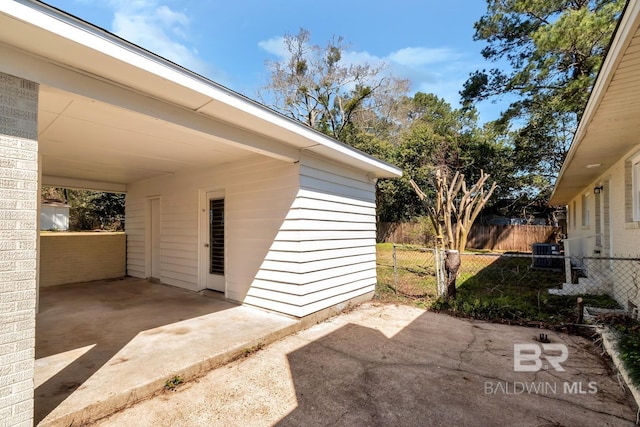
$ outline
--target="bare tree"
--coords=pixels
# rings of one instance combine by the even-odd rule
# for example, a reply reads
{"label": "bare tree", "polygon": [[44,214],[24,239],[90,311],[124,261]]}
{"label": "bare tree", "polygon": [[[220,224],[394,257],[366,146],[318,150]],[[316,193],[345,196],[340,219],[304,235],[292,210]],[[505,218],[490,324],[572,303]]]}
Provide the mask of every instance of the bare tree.
{"label": "bare tree", "polygon": [[443,167],[435,170],[434,182],[435,192],[435,200],[431,200],[423,190],[411,179],[410,183],[427,209],[431,221],[436,231],[436,237],[439,244],[451,250],[464,251],[466,247],[469,232],[471,227],[497,187],[497,183],[493,182],[490,188],[484,188],[490,175],[481,170],[479,178],[471,187],[467,187],[464,175],[456,172],[450,181]]}
{"label": "bare tree", "polygon": [[457,171],[450,181],[444,168],[438,168],[435,172],[434,182],[435,192],[433,201],[411,178],[410,183],[427,210],[430,219],[436,231],[436,238],[438,247],[446,247],[444,267],[447,275],[446,279],[445,298],[456,298],[456,279],[461,262],[460,253],[465,250],[470,229],[482,209],[486,204],[497,186],[494,181],[489,189],[484,188],[489,176],[481,170],[479,179],[468,189],[464,176]]}
{"label": "bare tree", "polygon": [[323,47],[311,44],[309,31],[302,29],[295,35],[288,34],[284,36],[284,46],[288,56],[280,61],[268,61],[267,65],[270,71],[270,80],[258,95],[262,102],[290,117],[298,120],[335,138],[342,140],[344,132],[352,125],[368,127],[371,117],[386,117],[394,112],[399,101],[408,89],[408,81],[396,79],[385,72],[385,63],[374,64],[350,62],[344,57],[347,47],[341,37],[334,37]]}

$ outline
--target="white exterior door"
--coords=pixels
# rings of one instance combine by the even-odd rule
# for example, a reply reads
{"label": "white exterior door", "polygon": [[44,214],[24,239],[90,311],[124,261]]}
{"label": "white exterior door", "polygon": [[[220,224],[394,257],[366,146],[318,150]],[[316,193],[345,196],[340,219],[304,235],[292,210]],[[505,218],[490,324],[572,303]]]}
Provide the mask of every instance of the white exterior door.
{"label": "white exterior door", "polygon": [[225,204],[224,193],[218,192],[206,192],[204,212],[207,220],[202,222],[206,228],[205,232],[204,247],[201,253],[207,258],[203,264],[206,265],[206,288],[225,293]]}
{"label": "white exterior door", "polygon": [[148,251],[147,258],[147,277],[158,279],[161,279],[161,251],[160,247],[161,241],[160,214],[160,199],[158,198],[148,199],[148,217],[147,222],[148,226],[147,245]]}

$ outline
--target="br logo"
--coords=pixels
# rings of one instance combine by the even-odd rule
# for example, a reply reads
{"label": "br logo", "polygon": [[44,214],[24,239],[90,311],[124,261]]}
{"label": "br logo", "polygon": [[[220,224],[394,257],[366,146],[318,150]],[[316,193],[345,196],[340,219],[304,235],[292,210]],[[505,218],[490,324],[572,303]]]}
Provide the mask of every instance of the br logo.
{"label": "br logo", "polygon": [[[568,350],[565,344],[557,344],[543,343],[539,344],[530,343],[526,344],[514,344],[514,372],[537,372],[541,370],[543,366],[542,358],[557,371],[562,372],[566,370],[560,365],[568,359]],[[545,369],[548,369],[548,365],[545,365]]]}

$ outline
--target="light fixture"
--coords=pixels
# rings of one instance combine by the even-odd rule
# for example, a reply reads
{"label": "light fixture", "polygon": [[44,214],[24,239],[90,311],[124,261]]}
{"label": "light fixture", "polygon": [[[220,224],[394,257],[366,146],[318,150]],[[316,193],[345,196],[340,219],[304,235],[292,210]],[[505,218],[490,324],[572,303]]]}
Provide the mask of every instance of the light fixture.
{"label": "light fixture", "polygon": [[594,194],[600,194],[603,189],[603,186],[602,185],[594,187]]}
{"label": "light fixture", "polygon": [[602,163],[593,163],[595,164],[590,164],[586,165],[586,168],[597,168],[602,166]]}

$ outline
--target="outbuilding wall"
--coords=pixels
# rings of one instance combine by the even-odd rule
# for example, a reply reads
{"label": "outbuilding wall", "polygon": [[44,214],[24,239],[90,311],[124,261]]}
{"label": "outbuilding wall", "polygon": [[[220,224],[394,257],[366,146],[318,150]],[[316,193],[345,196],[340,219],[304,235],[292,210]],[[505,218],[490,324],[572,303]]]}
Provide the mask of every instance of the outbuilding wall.
{"label": "outbuilding wall", "polygon": [[227,298],[238,301],[243,301],[252,280],[258,270],[294,199],[298,188],[297,179],[298,165],[259,156],[254,156],[242,161],[214,169],[173,175],[129,185],[126,198],[127,274],[136,277],[145,278],[145,207],[147,199],[156,197],[160,199],[161,274],[159,278],[163,283],[199,291],[199,249],[205,242],[200,237],[200,191],[209,190],[223,191],[225,199],[225,234]]}
{"label": "outbuilding wall", "polygon": [[46,230],[65,231],[69,229],[69,207],[55,206],[45,204],[41,204],[40,211],[40,230]]}
{"label": "outbuilding wall", "polygon": [[303,153],[300,162],[290,163],[255,155],[245,160],[216,169],[169,176],[129,185],[126,197],[127,273],[135,277],[145,277],[145,208],[148,198],[160,198],[161,248],[161,282],[193,290],[202,289],[202,268],[199,262],[199,251],[204,244],[200,235],[199,199],[204,189],[222,191],[225,199],[226,298],[300,317],[374,291],[376,279],[375,262],[375,182],[362,172]]}
{"label": "outbuilding wall", "polygon": [[301,317],[365,294],[374,292],[376,280],[375,247],[376,226],[375,217],[375,182],[362,173],[305,153],[300,160],[300,187],[290,211],[251,286],[245,302]]}

